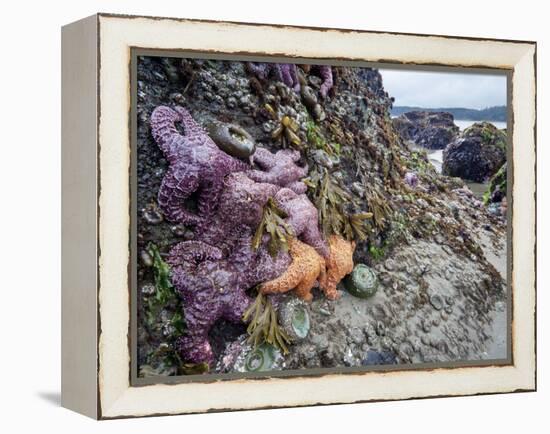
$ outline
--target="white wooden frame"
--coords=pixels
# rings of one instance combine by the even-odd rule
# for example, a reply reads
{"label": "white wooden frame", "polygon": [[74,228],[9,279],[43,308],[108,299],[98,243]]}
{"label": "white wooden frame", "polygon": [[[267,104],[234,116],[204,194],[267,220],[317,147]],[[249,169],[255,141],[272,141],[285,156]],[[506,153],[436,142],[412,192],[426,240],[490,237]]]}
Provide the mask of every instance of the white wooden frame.
{"label": "white wooden frame", "polygon": [[[107,418],[290,406],[510,392],[535,390],[536,385],[535,310],[535,253],[536,231],[535,201],[536,43],[530,42],[506,41],[248,24],[121,16],[99,14],[63,27],[63,307],[62,404],[94,418]],[[513,160],[514,168],[512,238],[513,252],[512,274],[513,302],[512,343],[514,361],[511,365],[328,375],[309,377],[231,380],[131,387],[128,328],[130,313],[128,281],[130,208],[129,203],[130,132],[129,127],[130,95],[130,47],[229,53],[243,53],[297,57],[498,68],[512,69],[513,142],[522,144],[514,147]]]}

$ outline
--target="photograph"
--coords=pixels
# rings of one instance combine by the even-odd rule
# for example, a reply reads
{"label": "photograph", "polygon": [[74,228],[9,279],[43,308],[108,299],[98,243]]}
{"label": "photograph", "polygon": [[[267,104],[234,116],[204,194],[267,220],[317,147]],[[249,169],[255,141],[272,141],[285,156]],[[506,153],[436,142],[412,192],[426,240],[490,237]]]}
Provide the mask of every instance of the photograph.
{"label": "photograph", "polygon": [[135,382],[161,383],[171,377],[186,378],[295,375],[469,366],[507,365],[511,363],[511,294],[508,283],[510,253],[509,232],[512,168],[511,164],[510,71],[494,69],[376,64],[347,61],[327,63],[309,59],[224,57],[196,53],[160,52],[134,48],[132,59],[131,257],[132,351]]}

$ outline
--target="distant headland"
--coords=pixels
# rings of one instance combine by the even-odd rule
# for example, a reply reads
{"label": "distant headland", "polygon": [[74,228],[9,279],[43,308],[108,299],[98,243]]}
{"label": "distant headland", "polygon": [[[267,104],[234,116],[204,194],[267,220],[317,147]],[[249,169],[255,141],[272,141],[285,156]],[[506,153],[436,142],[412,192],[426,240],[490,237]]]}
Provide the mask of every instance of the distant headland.
{"label": "distant headland", "polygon": [[488,121],[507,122],[507,106],[496,106],[478,110],[480,109],[462,108],[461,107],[455,108],[428,108],[408,106],[394,106],[391,110],[392,116],[398,116],[404,113],[414,111],[445,112],[451,113],[455,119],[460,120]]}

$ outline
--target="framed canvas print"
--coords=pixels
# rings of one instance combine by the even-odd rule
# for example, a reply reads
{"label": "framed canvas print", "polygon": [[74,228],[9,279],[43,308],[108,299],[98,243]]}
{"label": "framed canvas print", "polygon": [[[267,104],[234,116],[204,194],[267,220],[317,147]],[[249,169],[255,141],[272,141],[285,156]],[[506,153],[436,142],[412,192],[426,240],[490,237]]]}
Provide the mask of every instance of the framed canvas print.
{"label": "framed canvas print", "polygon": [[527,391],[536,389],[535,300],[535,154],[536,43],[528,42],[97,14],[62,28],[63,239],[62,244],[62,403],[66,407],[98,419]]}

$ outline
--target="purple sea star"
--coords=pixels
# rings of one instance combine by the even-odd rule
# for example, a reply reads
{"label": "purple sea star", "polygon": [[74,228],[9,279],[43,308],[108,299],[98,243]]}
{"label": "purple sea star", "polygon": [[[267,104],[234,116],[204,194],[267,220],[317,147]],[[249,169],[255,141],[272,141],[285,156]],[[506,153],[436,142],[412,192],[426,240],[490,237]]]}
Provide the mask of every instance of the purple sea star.
{"label": "purple sea star", "polygon": [[315,70],[322,79],[322,83],[320,87],[320,93],[323,98],[327,98],[326,97],[333,86],[333,77],[332,70],[331,66],[327,65],[316,65],[312,67],[312,71]]}
{"label": "purple sea star", "polygon": [[177,349],[185,360],[195,363],[207,362],[211,367],[215,359],[208,338],[208,333],[215,322],[222,318],[235,323],[242,322],[242,317],[252,300],[245,294],[247,289],[259,283],[275,278],[287,268],[290,262],[288,255],[280,253],[274,260],[263,247],[254,252],[250,246],[250,238],[244,238],[238,243],[230,256],[224,259],[222,251],[201,241],[186,241],[178,244],[171,250],[167,261],[172,268],[171,278],[183,301],[186,332],[177,342]]}
{"label": "purple sea star", "polygon": [[[178,243],[170,252],[167,261],[171,268],[171,279],[183,300],[186,334],[177,341],[178,350],[185,360],[196,363],[207,362],[211,367],[215,359],[208,338],[209,329],[220,319],[241,323],[243,314],[252,302],[245,292],[253,286],[276,278],[287,269],[291,261],[289,254],[281,251],[273,258],[267,251],[269,236],[265,233],[258,249],[252,249],[252,238],[261,220],[265,204],[272,197],[287,214],[287,221],[298,238],[314,247],[322,255],[328,257],[328,248],[319,231],[317,210],[304,193],[307,186],[299,180],[307,175],[308,168],[296,165],[300,158],[299,151],[282,150],[274,154],[265,149],[258,149],[251,159],[262,170],[249,170],[250,166],[222,152],[184,108],[157,107],[151,117],[152,134],[171,165],[159,190],[159,204],[169,220],[195,224],[195,240]],[[185,202],[194,191],[198,192],[198,214],[186,209]],[[176,122],[183,123],[183,134],[176,129]]]}
{"label": "purple sea star", "polygon": [[277,63],[268,63],[248,62],[248,69],[260,79],[267,79],[270,73],[274,74],[277,80],[281,81],[289,87],[298,92],[300,91],[300,85],[297,74],[296,66],[295,64]]}
{"label": "purple sea star", "polygon": [[[171,108],[159,105],[153,112],[150,120],[152,135],[170,164],[169,168],[162,182],[158,195],[158,202],[167,219],[171,221],[186,224],[198,224],[205,220],[212,212],[217,203],[223,184],[224,177],[233,172],[249,169],[248,165],[220,150],[210,138],[202,127],[194,121],[188,111],[181,107]],[[194,192],[198,192],[198,214],[187,209],[185,202]],[[178,121],[184,126],[181,134],[176,127]]]}
{"label": "purple sea star", "polygon": [[224,252],[230,252],[236,240],[246,236],[252,236],[261,220],[264,206],[270,197],[276,194],[280,187],[269,183],[256,182],[242,172],[237,172],[226,177],[217,209],[198,235],[201,240],[209,244],[220,246]]}
{"label": "purple sea star", "polygon": [[295,164],[300,158],[300,154],[298,151],[285,149],[273,154],[265,148],[258,148],[252,157],[252,161],[258,165],[262,170],[251,170],[247,171],[247,175],[253,180],[258,182],[274,184],[283,187],[289,188],[298,194],[306,193],[307,186],[299,180],[307,176],[308,170],[308,166],[301,167]]}
{"label": "purple sea star", "polygon": [[292,228],[294,233],[300,240],[313,247],[318,253],[324,257],[328,257],[329,253],[328,247],[319,230],[318,223],[318,211],[308,198],[306,194],[296,194],[292,189],[284,188],[277,192],[275,196],[275,200],[278,206],[288,215],[287,222]]}

